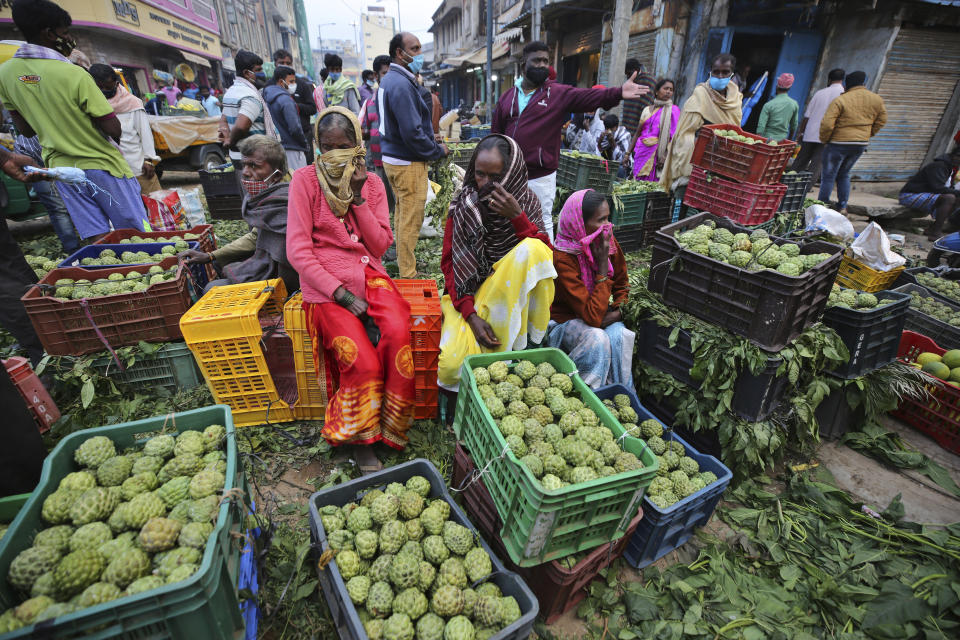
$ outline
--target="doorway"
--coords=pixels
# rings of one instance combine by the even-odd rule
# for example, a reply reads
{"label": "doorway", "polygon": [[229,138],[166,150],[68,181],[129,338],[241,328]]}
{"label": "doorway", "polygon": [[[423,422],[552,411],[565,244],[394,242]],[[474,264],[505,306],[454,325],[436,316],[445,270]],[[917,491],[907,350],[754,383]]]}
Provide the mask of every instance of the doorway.
{"label": "doorway", "polygon": [[744,127],[747,131],[755,132],[763,105],[771,98],[769,90],[775,83],[775,72],[783,42],[783,35],[761,35],[741,33],[734,33],[730,51],[737,58],[737,73],[743,80],[743,91],[745,104],[751,95],[755,83],[767,72],[767,84],[760,88],[760,95],[753,107]]}

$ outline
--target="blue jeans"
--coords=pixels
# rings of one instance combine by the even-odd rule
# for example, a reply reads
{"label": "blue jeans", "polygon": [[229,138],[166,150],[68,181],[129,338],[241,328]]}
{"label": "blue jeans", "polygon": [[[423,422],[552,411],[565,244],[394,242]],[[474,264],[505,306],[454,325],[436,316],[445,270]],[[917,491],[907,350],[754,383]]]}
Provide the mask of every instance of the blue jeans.
{"label": "blue jeans", "polygon": [[851,186],[849,174],[852,168],[859,158],[868,148],[864,145],[840,144],[826,143],[822,155],[822,167],[821,184],[818,199],[828,203],[836,182],[838,207],[841,210],[846,208],[850,196]]}
{"label": "blue jeans", "polygon": [[39,200],[43,205],[48,213],[51,224],[62,245],[64,252],[69,255],[78,250],[80,245],[80,241],[63,201],[52,181],[39,181],[31,185]]}

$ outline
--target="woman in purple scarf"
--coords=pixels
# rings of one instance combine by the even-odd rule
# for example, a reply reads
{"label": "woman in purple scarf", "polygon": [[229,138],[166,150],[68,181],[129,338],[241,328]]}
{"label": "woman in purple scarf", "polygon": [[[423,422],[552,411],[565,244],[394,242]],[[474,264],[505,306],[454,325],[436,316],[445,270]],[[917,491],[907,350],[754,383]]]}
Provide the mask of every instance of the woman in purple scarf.
{"label": "woman in purple scarf", "polygon": [[645,107],[641,114],[639,125],[631,146],[634,150],[633,177],[637,180],[656,182],[659,180],[658,174],[666,157],[669,143],[676,131],[681,111],[673,102],[674,84],[671,79],[661,79],[655,86],[655,99],[653,105]]}

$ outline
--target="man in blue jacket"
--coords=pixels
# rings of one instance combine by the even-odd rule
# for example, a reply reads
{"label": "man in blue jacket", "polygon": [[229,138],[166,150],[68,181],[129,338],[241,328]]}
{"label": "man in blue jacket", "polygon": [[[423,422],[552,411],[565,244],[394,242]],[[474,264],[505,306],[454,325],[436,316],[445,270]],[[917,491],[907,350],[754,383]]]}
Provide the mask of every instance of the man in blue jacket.
{"label": "man in blue jacket", "polygon": [[288,170],[292,172],[307,165],[305,152],[309,146],[301,124],[297,105],[292,94],[297,90],[297,79],[293,68],[279,65],[275,70],[272,84],[264,88],[263,96],[275,124],[280,134],[280,140],[285,152]]}
{"label": "man in blue jacket", "polygon": [[424,100],[414,76],[422,69],[424,60],[419,39],[411,33],[401,32],[390,40],[391,70],[381,81],[377,96],[379,112],[379,126],[383,167],[395,196],[395,234],[400,278],[413,279],[418,277],[414,252],[423,220],[428,186],[428,162],[446,156],[448,151],[445,145],[436,141],[432,126],[432,105]]}

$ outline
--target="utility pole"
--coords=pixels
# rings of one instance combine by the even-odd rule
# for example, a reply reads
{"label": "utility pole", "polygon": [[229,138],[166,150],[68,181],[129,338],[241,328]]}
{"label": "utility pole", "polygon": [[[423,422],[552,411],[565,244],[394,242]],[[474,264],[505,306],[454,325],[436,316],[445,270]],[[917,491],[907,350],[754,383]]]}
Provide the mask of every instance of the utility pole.
{"label": "utility pole", "polygon": [[613,87],[621,85],[623,81],[623,71],[626,60],[629,36],[629,26],[633,4],[631,0],[616,0],[614,19],[611,25],[612,33],[610,64],[608,75],[608,86]]}
{"label": "utility pole", "polygon": [[531,40],[536,41],[541,39],[541,0],[532,0],[532,13],[531,36]]}
{"label": "utility pole", "polygon": [[492,69],[493,37],[493,0],[486,0],[486,71],[485,75],[486,91],[487,115],[488,122],[492,122],[492,116],[494,107]]}

